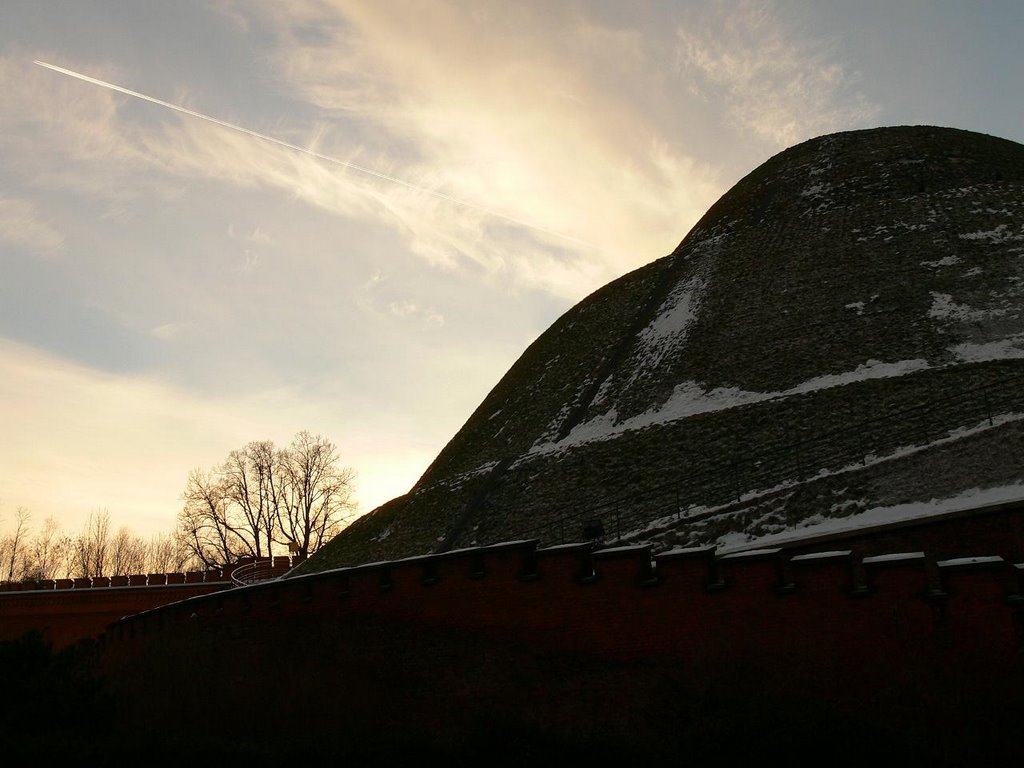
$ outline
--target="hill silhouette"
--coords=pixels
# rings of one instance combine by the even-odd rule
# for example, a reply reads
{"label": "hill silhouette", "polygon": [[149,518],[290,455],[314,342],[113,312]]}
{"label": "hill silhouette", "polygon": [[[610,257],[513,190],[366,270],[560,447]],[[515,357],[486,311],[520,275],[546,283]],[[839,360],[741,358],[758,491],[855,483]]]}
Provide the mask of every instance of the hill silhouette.
{"label": "hill silhouette", "polygon": [[871,129],[819,137],[783,151],[743,178],[706,213],[675,251],[601,288],[568,311],[525,351],[410,490],[357,521],[307,563],[304,572],[521,538],[553,544],[602,534],[605,540],[648,541],[656,546],[733,543],[881,508],[953,498],[982,489],[1012,488],[1020,482],[1024,360],[1024,145],[957,129],[920,126]]}

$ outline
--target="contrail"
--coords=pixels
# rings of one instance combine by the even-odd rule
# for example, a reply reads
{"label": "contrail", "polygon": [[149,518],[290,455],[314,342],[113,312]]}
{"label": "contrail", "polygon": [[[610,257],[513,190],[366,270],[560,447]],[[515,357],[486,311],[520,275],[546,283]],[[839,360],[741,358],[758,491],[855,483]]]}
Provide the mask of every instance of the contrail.
{"label": "contrail", "polygon": [[514,224],[582,245],[588,245],[585,241],[512,217],[482,206],[401,179],[378,171],[317,152],[219,119],[106,81],[35,59],[33,63],[59,73],[167,108],[264,141],[337,165],[435,197],[460,206],[465,207]]}

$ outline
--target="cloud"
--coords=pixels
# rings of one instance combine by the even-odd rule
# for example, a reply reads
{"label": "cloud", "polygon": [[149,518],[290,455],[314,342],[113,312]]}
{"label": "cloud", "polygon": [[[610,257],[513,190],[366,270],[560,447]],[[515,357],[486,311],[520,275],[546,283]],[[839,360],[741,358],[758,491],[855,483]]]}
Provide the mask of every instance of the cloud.
{"label": "cloud", "polygon": [[[243,189],[283,193],[338,217],[384,227],[402,237],[408,250],[435,267],[468,271],[506,291],[539,288],[572,301],[622,273],[668,252],[724,189],[721,171],[695,159],[685,140],[689,124],[714,135],[714,111],[721,107],[732,124],[776,146],[867,120],[878,111],[857,92],[855,76],[832,59],[828,44],[794,37],[767,3],[712,4],[709,11],[690,14],[677,33],[603,22],[587,6],[491,3],[421,5],[340,0],[234,3],[223,0],[215,6],[239,33],[268,39],[280,90],[298,105],[284,134],[198,103],[204,93],[152,94],[411,183],[413,188],[378,179],[188,117],[125,107],[125,96],[0,58],[0,77],[5,87],[5,154],[46,159],[33,172],[33,184],[78,189],[108,202],[116,216],[119,198],[154,194],[171,200],[202,178]],[[101,62],[67,62],[58,63],[145,92],[146,87]],[[437,191],[572,239],[553,236],[432,196],[415,187]],[[664,71],[660,45],[676,49],[686,88]],[[248,229],[251,245],[267,246],[260,229]]]}
{"label": "cloud", "polygon": [[679,68],[695,94],[706,100],[722,100],[733,124],[781,147],[842,128],[861,127],[873,122],[880,110],[858,90],[858,75],[835,62],[828,42],[800,38],[787,29],[769,0],[745,0],[739,3],[714,2],[699,13],[693,12],[677,32]]}
{"label": "cloud", "polygon": [[[118,107],[124,97],[56,75],[31,64],[31,56],[0,56],[0,85],[4,93],[4,109],[0,110],[0,148],[7,170],[22,175],[33,187],[43,190],[63,189],[76,192],[111,203],[156,192],[164,197],[175,194],[180,185],[168,186],[166,180],[146,173],[153,168],[140,137],[145,131],[121,118]],[[91,63],[92,73],[113,79],[118,73],[107,66]]]}
{"label": "cloud", "polygon": [[261,227],[258,225],[254,227],[247,233],[240,233],[236,230],[235,225],[232,223],[228,225],[227,234],[230,239],[237,240],[258,245],[269,245],[274,243],[274,239]]}
{"label": "cloud", "polygon": [[188,327],[188,323],[173,322],[159,325],[151,329],[150,333],[154,337],[164,341],[172,341],[180,337]]}
{"label": "cloud", "polygon": [[42,216],[32,202],[24,199],[8,197],[0,197],[0,241],[41,256],[46,256],[63,250],[65,237],[50,221]]}
{"label": "cloud", "polygon": [[[524,4],[475,3],[470,11],[456,4],[430,6],[349,2],[298,2],[283,10],[277,3],[235,5],[236,13],[247,9],[275,41],[275,60],[286,90],[323,110],[338,125],[358,123],[367,142],[359,146],[359,163],[582,241],[575,242],[512,226],[474,210],[461,209],[408,190],[386,190],[375,201],[407,236],[410,248],[429,262],[456,268],[470,263],[509,285],[540,286],[560,296],[577,298],[614,276],[668,252],[722,189],[716,172],[692,159],[632,102],[636,90],[625,84],[633,76],[660,84],[658,66],[645,58],[643,38],[637,30],[608,27],[567,8]],[[330,131],[321,137],[324,147],[343,152],[340,136]],[[611,77],[623,79],[618,87],[609,87]]]}
{"label": "cloud", "polygon": [[399,317],[410,317],[418,311],[416,304],[410,301],[403,301],[401,302],[392,302],[389,306],[391,313]]}
{"label": "cloud", "polygon": [[393,315],[403,319],[414,319],[419,321],[428,326],[438,327],[444,325],[444,319],[443,315],[432,308],[422,308],[416,303],[410,300],[394,301],[389,304],[389,310]]}
{"label": "cloud", "polygon": [[[283,192],[337,216],[382,225],[400,234],[410,251],[435,267],[473,271],[505,290],[537,288],[575,300],[612,278],[668,252],[722,190],[716,171],[692,158],[633,102],[637,88],[625,84],[633,77],[660,87],[639,31],[603,25],[568,8],[481,3],[468,12],[455,6],[422,7],[358,2],[297,2],[284,11],[279,3],[225,4],[217,6],[242,31],[269,36],[283,88],[304,107],[283,139],[408,182],[412,188],[377,179],[194,118],[126,107],[124,96],[40,69],[34,73],[13,60],[0,60],[0,79],[11,86],[12,114],[33,130],[17,132],[21,155],[61,159],[44,163],[32,183],[70,188],[110,201],[152,193],[171,200],[202,178],[246,189]],[[145,92],[145,86],[106,65],[48,57],[75,70]],[[151,94],[256,130],[275,132],[202,104],[186,91],[175,96]],[[427,194],[419,186],[539,227],[533,229]]]}

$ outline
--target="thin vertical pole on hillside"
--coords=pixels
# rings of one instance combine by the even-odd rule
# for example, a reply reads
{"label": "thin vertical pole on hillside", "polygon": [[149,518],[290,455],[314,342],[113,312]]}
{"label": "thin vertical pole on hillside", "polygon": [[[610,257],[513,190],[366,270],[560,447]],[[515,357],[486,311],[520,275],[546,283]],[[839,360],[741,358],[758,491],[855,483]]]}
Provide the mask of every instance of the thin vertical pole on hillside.
{"label": "thin vertical pole on hillside", "polygon": [[867,466],[867,455],[864,442],[864,427],[855,420],[855,410],[851,401],[848,406],[849,410],[849,414],[848,423],[855,433],[857,445],[857,450],[861,457],[860,461],[863,466]]}
{"label": "thin vertical pole on hillside", "polygon": [[795,433],[796,437],[792,444],[796,460],[797,478],[799,480],[803,479],[804,474],[802,456],[802,437],[798,429]]}
{"label": "thin vertical pole on hillside", "polygon": [[741,485],[739,481],[739,459],[734,450],[733,456],[729,463],[730,465],[730,473],[732,481],[732,489],[734,500],[738,502],[740,499],[741,494],[740,489]]}

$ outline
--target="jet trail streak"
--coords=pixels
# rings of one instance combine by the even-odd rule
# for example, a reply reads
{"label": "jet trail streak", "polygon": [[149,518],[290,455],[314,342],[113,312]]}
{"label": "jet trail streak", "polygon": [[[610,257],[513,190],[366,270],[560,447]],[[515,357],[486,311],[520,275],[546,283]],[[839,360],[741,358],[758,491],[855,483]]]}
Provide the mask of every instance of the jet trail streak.
{"label": "jet trail streak", "polygon": [[121,86],[35,59],[32,63],[59,73],[167,108],[177,112],[209,122],[288,149],[308,155],[322,161],[327,162],[414,190],[457,205],[465,207],[514,224],[579,244],[587,245],[583,241],[537,225],[532,224],[429,188],[414,184],[369,168],[322,154],[310,149],[298,146],[277,138],[260,133],[172,103],[167,102]]}

